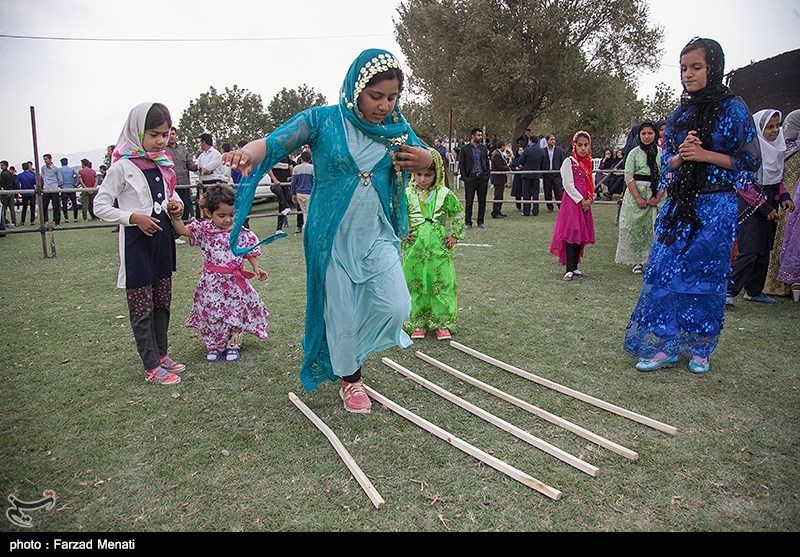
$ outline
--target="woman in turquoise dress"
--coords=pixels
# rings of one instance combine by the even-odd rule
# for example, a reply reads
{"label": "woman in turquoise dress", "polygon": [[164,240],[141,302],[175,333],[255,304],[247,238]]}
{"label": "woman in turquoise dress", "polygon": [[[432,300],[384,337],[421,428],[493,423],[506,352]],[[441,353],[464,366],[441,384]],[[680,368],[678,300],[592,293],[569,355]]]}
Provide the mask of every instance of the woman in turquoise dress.
{"label": "woman in turquoise dress", "polygon": [[445,184],[443,162],[438,152],[430,150],[434,161],[430,168],[416,173],[414,179],[406,189],[410,232],[403,244],[403,268],[411,297],[411,312],[405,328],[411,332],[411,339],[425,338],[426,329],[435,329],[437,340],[449,340],[457,318],[457,302],[455,274],[453,256],[456,243],[465,238],[465,215],[463,207],[456,196]]}
{"label": "woman in turquoise dress", "polygon": [[[307,298],[301,380],[306,391],[315,390],[322,381],[343,379],[339,393],[348,412],[369,414],[371,407],[361,376],[361,365],[370,354],[395,346],[408,347],[412,342],[402,328],[410,310],[410,298],[400,262],[401,241],[408,229],[405,187],[408,172],[431,166],[431,156],[403,117],[398,100],[404,77],[395,56],[384,50],[372,49],[362,52],[351,65],[343,82],[338,105],[310,108],[289,119],[266,138],[250,142],[240,150],[224,154],[223,162],[246,175],[237,190],[234,228],[230,235],[233,253],[245,252],[235,243],[242,225],[250,210],[256,185],[263,175],[288,154],[308,143],[314,156],[315,184],[310,200],[304,238]],[[275,236],[261,241],[270,242]]]}

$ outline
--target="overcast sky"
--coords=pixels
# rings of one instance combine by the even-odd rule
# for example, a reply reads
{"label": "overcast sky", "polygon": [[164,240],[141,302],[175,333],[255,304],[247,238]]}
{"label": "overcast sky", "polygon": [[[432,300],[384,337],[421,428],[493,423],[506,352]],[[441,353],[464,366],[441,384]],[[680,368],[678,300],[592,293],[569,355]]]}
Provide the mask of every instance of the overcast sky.
{"label": "overcast sky", "polygon": [[[10,35],[104,39],[184,39],[180,42],[162,42],[41,40],[0,37],[0,157],[15,165],[33,158],[29,107],[35,106],[40,156],[49,151],[57,161],[63,155],[85,155],[115,143],[130,108],[143,101],[160,101],[168,106],[176,123],[190,102],[214,85],[219,91],[234,84],[262,96],[265,106],[281,88],[295,88],[305,83],[335,103],[344,74],[354,57],[365,48],[385,48],[404,59],[393,34],[399,0],[234,0],[230,1],[168,0],[156,3],[133,3],[102,0],[0,0],[0,35]],[[678,57],[680,49],[695,35],[717,38],[726,52],[726,72],[800,47],[800,0],[651,0],[651,21],[664,26],[662,69],[639,78],[639,97],[651,96],[657,83],[664,82],[679,90]],[[265,38],[272,40],[199,42],[185,39]]]}

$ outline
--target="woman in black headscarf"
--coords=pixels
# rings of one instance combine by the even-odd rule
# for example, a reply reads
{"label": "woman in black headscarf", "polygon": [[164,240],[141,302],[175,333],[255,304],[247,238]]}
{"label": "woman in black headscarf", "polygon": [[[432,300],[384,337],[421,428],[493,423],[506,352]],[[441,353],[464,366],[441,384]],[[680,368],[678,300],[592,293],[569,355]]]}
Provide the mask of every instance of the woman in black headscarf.
{"label": "woman in black headscarf", "polygon": [[659,189],[661,148],[657,146],[658,129],[653,122],[645,121],[639,125],[639,144],[629,152],[626,160],[624,178],[627,188],[623,197],[619,220],[619,233],[615,261],[619,264],[633,265],[633,273],[642,274],[653,242],[654,226],[664,191]]}
{"label": "woman in black headscarf", "polygon": [[660,188],[666,188],[668,197],[657,219],[654,242],[644,276],[643,288],[627,329],[624,345],[626,351],[639,357],[637,369],[647,371],[674,366],[680,355],[690,354],[689,370],[695,373],[706,373],[709,368],[709,357],[716,346],[723,326],[726,290],[730,275],[730,260],[737,227],[737,204],[735,188],[750,188],[754,173],[761,164],[756,131],[747,105],[723,84],[724,53],[715,40],[695,38],[686,45],[680,55],[681,80],[684,88],[680,106],[669,116],[664,139]]}

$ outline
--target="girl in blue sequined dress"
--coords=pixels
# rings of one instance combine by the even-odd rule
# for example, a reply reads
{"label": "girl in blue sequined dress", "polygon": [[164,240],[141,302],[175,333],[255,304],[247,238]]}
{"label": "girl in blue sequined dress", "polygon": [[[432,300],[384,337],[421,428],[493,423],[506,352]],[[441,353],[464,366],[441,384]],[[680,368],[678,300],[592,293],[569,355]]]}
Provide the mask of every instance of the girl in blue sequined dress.
{"label": "girl in blue sequined dress", "polygon": [[408,347],[412,342],[402,327],[410,312],[410,298],[400,261],[400,238],[407,236],[408,222],[405,193],[407,172],[430,167],[432,158],[401,113],[398,97],[403,87],[403,74],[395,57],[387,51],[372,49],[360,53],[347,72],[337,105],[310,108],[293,117],[264,139],[257,140],[223,157],[223,162],[249,177],[239,184],[235,205],[236,219],[230,236],[233,253],[243,252],[234,242],[251,206],[256,184],[274,164],[299,147],[308,144],[314,154],[315,184],[309,203],[307,223],[304,235],[307,299],[303,346],[305,355],[300,374],[304,388],[311,391],[324,381],[342,379],[341,395],[347,412],[368,413],[372,407],[361,380],[361,365],[369,354],[395,346]]}
{"label": "girl in blue sequined dress", "polygon": [[681,355],[690,354],[689,370],[695,373],[705,373],[709,368],[709,357],[717,345],[724,321],[726,289],[730,278],[730,263],[737,226],[737,202],[735,188],[748,188],[760,163],[757,135],[747,105],[722,84],[725,56],[716,40],[695,38],[684,48],[680,57],[681,79],[684,89],[681,104],[669,117],[663,145],[661,189],[666,187],[668,197],[657,218],[654,242],[643,279],[643,288],[627,328],[624,349],[639,358],[636,368],[643,372],[674,366]]}

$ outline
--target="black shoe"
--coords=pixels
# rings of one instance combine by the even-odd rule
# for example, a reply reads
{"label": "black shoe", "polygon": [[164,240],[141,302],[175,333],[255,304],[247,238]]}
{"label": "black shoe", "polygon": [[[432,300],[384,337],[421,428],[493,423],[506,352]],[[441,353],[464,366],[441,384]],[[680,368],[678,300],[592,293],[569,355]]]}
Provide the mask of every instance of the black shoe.
{"label": "black shoe", "polygon": [[500,214],[498,215],[492,215],[493,220],[494,219],[499,219],[504,218],[507,216],[505,215]]}
{"label": "black shoe", "polygon": [[486,227],[485,226],[483,223],[479,223],[477,226],[482,229]]}
{"label": "black shoe", "polygon": [[465,227],[466,229],[470,229],[472,228],[472,224],[471,223],[467,223],[466,225],[465,223]]}

